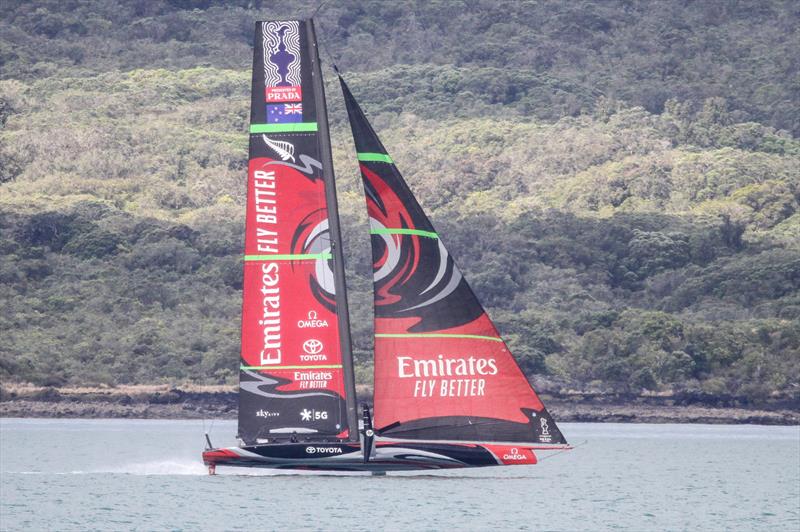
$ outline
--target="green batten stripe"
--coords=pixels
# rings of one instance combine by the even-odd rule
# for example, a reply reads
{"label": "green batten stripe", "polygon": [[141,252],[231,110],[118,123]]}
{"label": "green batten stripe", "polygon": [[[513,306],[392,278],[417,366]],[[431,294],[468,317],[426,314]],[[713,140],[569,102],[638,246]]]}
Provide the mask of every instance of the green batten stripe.
{"label": "green batten stripe", "polygon": [[244,261],[261,261],[302,260],[310,259],[317,260],[319,259],[328,260],[332,258],[332,253],[323,252],[325,253],[313,254],[285,254],[263,255],[244,255]]}
{"label": "green batten stripe", "polygon": [[474,339],[479,339],[499,342],[503,342],[502,338],[477,335],[461,334],[433,333],[420,333],[416,334],[410,333],[392,333],[382,334],[378,333],[374,335],[377,338],[451,338]]}
{"label": "green batten stripe", "polygon": [[377,153],[357,153],[358,160],[368,162],[382,162],[386,163],[393,164],[394,162],[389,155],[385,154]]}
{"label": "green batten stripe", "polygon": [[426,231],[422,230],[399,228],[377,228],[369,230],[371,234],[390,234],[413,235],[423,236],[429,238],[438,239],[438,234],[434,232]]}
{"label": "green batten stripe", "polygon": [[286,370],[309,369],[340,369],[344,366],[340,365],[323,365],[301,366],[248,366],[240,365],[240,370]]}
{"label": "green batten stripe", "polygon": [[283,133],[306,132],[315,132],[318,130],[318,126],[316,122],[297,122],[299,123],[259,124],[250,124],[250,134],[263,133]]}

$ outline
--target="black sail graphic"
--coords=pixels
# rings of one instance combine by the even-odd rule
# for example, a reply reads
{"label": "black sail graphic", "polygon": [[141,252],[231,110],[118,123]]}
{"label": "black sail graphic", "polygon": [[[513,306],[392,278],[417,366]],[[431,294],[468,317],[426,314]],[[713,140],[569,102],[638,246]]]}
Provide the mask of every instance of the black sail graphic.
{"label": "black sail graphic", "polygon": [[287,440],[357,440],[355,397],[344,274],[326,108],[314,29],[312,21],[270,21],[256,23],[253,71],[246,223],[239,406],[239,436],[246,444]]}
{"label": "black sail graphic", "polygon": [[565,444],[565,438],[516,363],[507,347],[401,175],[345,83],[340,77],[361,170],[369,215],[373,260],[375,325],[375,391],[374,424],[380,436],[407,439],[488,442],[520,442],[542,444]]}

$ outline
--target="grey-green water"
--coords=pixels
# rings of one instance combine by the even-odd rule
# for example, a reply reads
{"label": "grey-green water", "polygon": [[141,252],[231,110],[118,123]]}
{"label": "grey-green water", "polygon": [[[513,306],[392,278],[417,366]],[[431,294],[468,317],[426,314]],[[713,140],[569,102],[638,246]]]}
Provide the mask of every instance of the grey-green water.
{"label": "grey-green water", "polygon": [[[800,427],[677,425],[561,424],[572,444],[586,444],[531,466],[452,471],[433,474],[397,474],[384,477],[257,473],[221,468],[220,475],[208,478],[198,456],[203,445],[203,423],[196,421],[98,420],[28,420],[0,419],[0,529],[5,530],[477,530],[800,530]],[[211,433],[215,444],[229,444],[236,428],[232,422],[216,422]]]}

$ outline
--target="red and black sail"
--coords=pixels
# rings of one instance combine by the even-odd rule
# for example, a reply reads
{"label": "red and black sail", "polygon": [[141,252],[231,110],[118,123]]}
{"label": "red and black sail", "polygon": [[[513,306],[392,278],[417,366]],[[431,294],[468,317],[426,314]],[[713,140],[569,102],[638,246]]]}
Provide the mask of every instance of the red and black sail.
{"label": "red and black sail", "polygon": [[372,241],[374,283],[375,341],[374,424],[380,436],[405,439],[562,444],[567,442],[522,372],[437,233],[410,190],[345,83],[340,77],[364,183]]}
{"label": "red and black sail", "polygon": [[252,92],[245,248],[239,408],[239,437],[246,443],[291,439],[357,440],[356,414],[349,326],[332,163],[324,93],[312,21],[270,21],[256,23]]}

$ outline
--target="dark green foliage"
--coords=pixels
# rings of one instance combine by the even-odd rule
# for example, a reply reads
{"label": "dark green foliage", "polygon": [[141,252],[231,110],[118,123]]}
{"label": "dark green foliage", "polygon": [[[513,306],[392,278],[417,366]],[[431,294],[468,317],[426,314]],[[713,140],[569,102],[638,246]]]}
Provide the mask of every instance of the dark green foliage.
{"label": "dark green foliage", "polygon": [[[800,381],[800,167],[797,34],[800,20],[797,2],[661,1],[413,1],[397,3],[349,0],[326,4],[317,22],[325,60],[330,51],[475,291],[488,308],[524,371],[582,390],[689,390],[759,399],[772,394],[796,394]],[[0,23],[0,378],[48,385],[173,382],[234,383],[237,375],[249,89],[253,20],[309,15],[319,2],[199,1],[155,2],[5,1]],[[346,250],[357,379],[371,381],[372,296],[366,218],[342,104],[332,83],[328,90]]]}
{"label": "dark green foliage", "polygon": [[654,231],[649,232],[634,229],[633,236],[628,243],[626,269],[636,275],[640,280],[652,275],[667,270],[682,267],[690,261],[690,249],[687,235],[677,232],[667,233]]}
{"label": "dark green foliage", "polygon": [[[390,5],[379,1],[349,0],[326,5],[318,20],[323,42],[345,72],[376,73],[365,86],[367,103],[379,102],[387,110],[397,111],[405,101],[442,110],[447,98],[457,95],[447,111],[472,108],[475,103],[511,105],[523,112],[553,118],[586,110],[600,94],[660,113],[670,100],[686,102],[685,112],[702,111],[702,121],[683,134],[706,143],[702,130],[722,117],[738,122],[756,121],[796,133],[800,132],[800,115],[796,103],[798,3],[784,0],[752,2],[708,1],[582,1],[455,0],[444,2],[411,0]],[[248,69],[254,19],[307,17],[320,3],[314,0],[273,5],[249,2],[112,2],[11,1],[4,2],[0,33],[0,63],[4,64],[3,79],[33,79],[59,71],[94,73],[115,69],[212,67]],[[393,88],[387,88],[384,79],[391,78]],[[715,98],[714,104],[703,104],[707,98]],[[388,69],[396,64],[413,66]]]}

